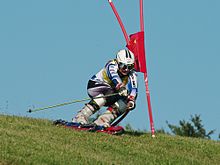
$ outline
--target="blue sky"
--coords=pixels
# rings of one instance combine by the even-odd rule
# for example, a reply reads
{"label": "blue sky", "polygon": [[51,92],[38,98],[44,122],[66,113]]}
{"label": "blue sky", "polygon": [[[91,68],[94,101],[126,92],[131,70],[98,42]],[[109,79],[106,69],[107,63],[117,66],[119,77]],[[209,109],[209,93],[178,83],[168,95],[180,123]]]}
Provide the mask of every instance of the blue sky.
{"label": "blue sky", "polygon": [[[125,42],[122,32],[107,1],[83,0],[67,0],[63,1],[53,0],[19,0],[13,0],[9,1],[0,1],[0,98],[0,114],[10,114],[40,118],[55,119],[61,118],[70,120],[83,105],[79,103],[67,106],[30,114],[26,114],[27,108],[40,107],[88,97],[86,89],[88,79],[103,67],[106,61],[115,57],[115,53],[120,49],[124,48]],[[161,0],[155,1],[144,0],[145,29],[147,64],[154,121],[156,129],[163,128],[167,129],[166,121],[177,125],[180,120],[184,119],[188,121],[191,115],[199,114],[207,130],[217,129],[213,138],[217,138],[220,131],[220,94],[220,81],[219,72],[220,50],[219,46],[220,30],[219,14],[220,1],[216,0],[209,1],[207,0],[181,1],[169,0],[165,1]],[[143,75],[139,72],[139,96],[137,102],[137,107],[121,124],[130,123],[134,128],[150,130]],[[138,0],[113,1],[129,34],[139,31],[139,17]]]}

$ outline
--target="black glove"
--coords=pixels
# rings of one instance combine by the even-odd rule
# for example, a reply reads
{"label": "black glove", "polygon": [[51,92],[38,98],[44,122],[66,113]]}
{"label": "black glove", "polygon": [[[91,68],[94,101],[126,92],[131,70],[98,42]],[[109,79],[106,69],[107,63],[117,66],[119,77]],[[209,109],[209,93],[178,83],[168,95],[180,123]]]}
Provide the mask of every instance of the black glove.
{"label": "black glove", "polygon": [[127,91],[126,87],[122,87],[118,90],[118,94],[121,96],[126,96],[124,97],[128,96],[128,89]]}

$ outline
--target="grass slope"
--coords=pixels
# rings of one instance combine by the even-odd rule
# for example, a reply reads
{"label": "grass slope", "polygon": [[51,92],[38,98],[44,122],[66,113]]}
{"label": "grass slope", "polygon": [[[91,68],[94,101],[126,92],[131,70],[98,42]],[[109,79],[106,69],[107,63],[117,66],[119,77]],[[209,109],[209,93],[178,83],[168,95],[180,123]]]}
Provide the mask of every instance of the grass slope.
{"label": "grass slope", "polygon": [[164,135],[165,134],[157,134],[153,140],[149,134],[137,134],[127,133],[120,136],[116,136],[99,133],[80,132],[53,126],[49,120],[43,120],[21,117],[0,115],[0,164],[37,165],[45,164],[58,165],[92,164],[96,165],[98,164],[143,165],[166,165],[171,164],[176,165],[181,164],[216,165],[220,165],[220,142],[208,140]]}

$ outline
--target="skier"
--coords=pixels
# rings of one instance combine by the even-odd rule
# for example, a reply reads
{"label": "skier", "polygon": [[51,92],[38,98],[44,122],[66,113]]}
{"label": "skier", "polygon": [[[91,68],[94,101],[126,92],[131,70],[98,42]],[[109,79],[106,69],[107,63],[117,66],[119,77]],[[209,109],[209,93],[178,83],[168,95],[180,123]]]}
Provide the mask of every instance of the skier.
{"label": "skier", "polygon": [[[72,122],[81,125],[89,125],[89,117],[98,111],[101,107],[106,106],[108,107],[106,111],[95,120],[93,124],[98,127],[103,129],[111,126],[111,124],[115,119],[128,110],[133,110],[135,107],[135,101],[137,97],[137,75],[134,69],[134,61],[135,63],[134,55],[131,51],[124,49],[118,52],[115,59],[108,61],[105,67],[92,77],[88,82],[87,90],[88,94],[91,98],[90,102],[85,105],[77,114],[72,120]],[[117,95],[106,97],[103,96],[113,94],[118,93]]]}

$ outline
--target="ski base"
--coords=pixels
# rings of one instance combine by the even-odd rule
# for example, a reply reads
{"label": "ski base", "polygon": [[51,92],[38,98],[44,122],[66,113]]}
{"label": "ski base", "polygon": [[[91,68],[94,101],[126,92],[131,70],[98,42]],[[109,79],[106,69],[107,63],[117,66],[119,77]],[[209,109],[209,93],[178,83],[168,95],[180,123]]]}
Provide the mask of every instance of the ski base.
{"label": "ski base", "polygon": [[82,125],[78,123],[69,122],[61,119],[57,120],[56,119],[53,123],[54,125],[59,126],[63,126],[64,128],[68,128],[73,129],[79,131],[97,132],[105,133],[113,135],[120,135],[124,133],[124,128],[121,126],[113,126],[106,128],[98,126],[96,126],[93,124]]}

